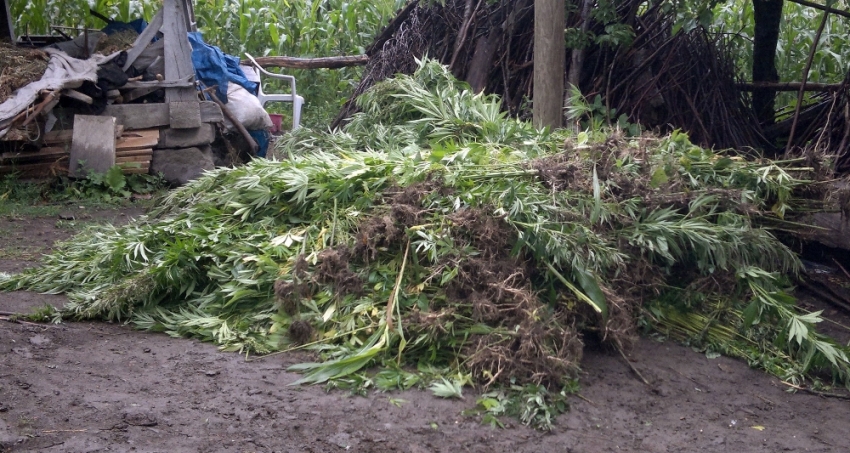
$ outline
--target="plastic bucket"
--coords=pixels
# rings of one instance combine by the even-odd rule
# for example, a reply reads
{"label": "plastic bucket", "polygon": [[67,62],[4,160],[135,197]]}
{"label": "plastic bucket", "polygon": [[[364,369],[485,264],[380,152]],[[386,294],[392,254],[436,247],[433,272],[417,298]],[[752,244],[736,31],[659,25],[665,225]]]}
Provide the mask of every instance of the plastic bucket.
{"label": "plastic bucket", "polygon": [[280,132],[281,131],[281,127],[283,115],[279,114],[269,114],[270,120],[271,118],[272,126],[271,133],[276,134]]}

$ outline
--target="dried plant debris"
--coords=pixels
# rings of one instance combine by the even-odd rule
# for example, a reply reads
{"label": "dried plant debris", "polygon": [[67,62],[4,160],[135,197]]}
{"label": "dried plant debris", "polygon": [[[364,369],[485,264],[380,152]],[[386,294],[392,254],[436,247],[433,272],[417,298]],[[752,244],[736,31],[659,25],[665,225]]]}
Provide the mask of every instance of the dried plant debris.
{"label": "dried plant debris", "polygon": [[14,91],[33,82],[40,80],[47,68],[49,58],[47,54],[39,50],[19,48],[7,42],[0,42],[0,104],[8,99]]}
{"label": "dried plant debris", "polygon": [[[765,368],[787,379],[803,380],[815,373],[831,372],[845,383],[849,376],[846,348],[816,333],[819,313],[804,313],[783,290],[786,277],[800,270],[798,258],[761,225],[764,218],[779,223],[795,210],[795,192],[808,173],[799,160],[753,161],[696,147],[682,134],[626,138],[614,131],[540,131],[499,111],[499,99],[473,94],[438,63],[423,61],[414,75],[385,80],[359,98],[362,111],[337,132],[300,130],[278,142],[285,161],[258,160],[236,169],[219,169],[170,193],[148,216],[122,227],[104,227],[79,235],[45,259],[43,267],[5,278],[1,288],[68,293],[70,303],[61,311],[65,317],[125,320],[141,328],[215,341],[225,349],[259,354],[298,347],[314,351],[318,361],[292,367],[305,374],[299,382],[398,389],[440,381],[522,389],[553,403],[575,383],[587,335],[622,351],[632,345],[640,324],[689,338],[693,344],[747,357],[762,357]],[[114,287],[137,288],[132,298],[116,300]],[[383,368],[377,375],[365,370],[374,365]]]}
{"label": "dried plant debris", "polygon": [[105,55],[110,55],[116,52],[129,50],[132,47],[139,35],[134,29],[126,29],[102,37],[98,42],[95,48],[95,52]]}

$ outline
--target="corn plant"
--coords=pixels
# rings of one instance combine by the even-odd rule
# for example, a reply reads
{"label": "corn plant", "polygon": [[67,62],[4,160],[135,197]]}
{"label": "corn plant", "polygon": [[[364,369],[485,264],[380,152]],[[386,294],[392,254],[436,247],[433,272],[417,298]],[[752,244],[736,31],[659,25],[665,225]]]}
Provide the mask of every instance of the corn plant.
{"label": "corn plant", "polygon": [[103,21],[90,15],[89,10],[92,9],[114,20],[126,22],[141,18],[149,20],[161,5],[161,1],[153,0],[95,0],[90,2],[82,0],[36,0],[34,1],[11,1],[10,5],[15,29],[17,35],[34,34],[51,34],[53,26],[81,27],[99,29],[106,25]]}

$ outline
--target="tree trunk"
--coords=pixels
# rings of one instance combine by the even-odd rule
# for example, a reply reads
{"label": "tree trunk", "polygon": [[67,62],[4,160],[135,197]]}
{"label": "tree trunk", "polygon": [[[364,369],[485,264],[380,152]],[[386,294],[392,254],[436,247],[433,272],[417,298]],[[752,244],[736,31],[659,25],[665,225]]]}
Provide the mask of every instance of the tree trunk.
{"label": "tree trunk", "polygon": [[[779,35],[779,28],[782,14],[783,0],[753,0],[755,25],[754,32],[752,78],[754,84],[761,82],[778,82],[779,78],[775,64],[776,49]],[[752,95],[754,112],[762,125],[769,125],[774,123],[775,116],[774,111],[774,104],[776,93],[774,89],[755,89]]]}
{"label": "tree trunk", "polygon": [[533,87],[533,122],[536,127],[540,128],[548,126],[552,128],[560,127],[563,121],[562,104],[564,93],[565,59],[565,44],[564,39],[565,17],[565,2],[561,0],[534,0],[534,39],[533,60],[534,64]]}
{"label": "tree trunk", "polygon": [[[308,58],[281,56],[255,57],[257,64],[264,68],[274,67],[304,69],[316,69],[321,68],[334,69],[353,66],[359,66],[366,65],[369,60],[368,55],[356,55],[354,56],[320,57]],[[251,65],[251,61],[246,59],[240,62],[244,65]]]}

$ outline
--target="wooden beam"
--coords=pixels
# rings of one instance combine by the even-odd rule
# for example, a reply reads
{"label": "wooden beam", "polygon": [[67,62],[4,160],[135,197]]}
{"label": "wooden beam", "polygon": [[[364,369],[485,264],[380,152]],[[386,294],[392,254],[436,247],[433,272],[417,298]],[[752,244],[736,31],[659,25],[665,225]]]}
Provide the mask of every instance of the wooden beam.
{"label": "wooden beam", "polygon": [[195,84],[192,80],[194,76],[186,76],[179,80],[165,81],[129,81],[124,85],[120,87],[121,89],[150,88],[194,88]]}
{"label": "wooden beam", "polygon": [[[192,49],[187,37],[186,6],[184,0],[164,0],[162,9],[163,13],[163,30],[164,48],[165,80],[170,81],[183,80],[186,76],[194,76],[194,69],[191,59]],[[190,101],[198,99],[195,88],[167,88],[166,93],[166,102],[181,101]]]}
{"label": "wooden beam", "polygon": [[66,97],[77,100],[84,103],[89,105],[93,104],[93,100],[91,97],[80,92],[72,89],[64,89],[61,94]]}
{"label": "wooden beam", "polygon": [[128,156],[116,157],[116,163],[139,162],[150,162],[152,154],[152,149],[149,149],[147,155]]}
{"label": "wooden beam", "polygon": [[[334,69],[346,67],[366,65],[369,60],[369,55],[358,55],[356,56],[324,57],[310,58],[303,58],[284,56],[279,56],[257,57],[255,59],[260,66],[264,68],[274,67],[302,69],[316,69],[321,68]],[[248,60],[241,60],[242,65],[250,66],[252,63]]]}
{"label": "wooden beam", "polygon": [[123,151],[116,151],[116,159],[119,160],[121,159],[141,156],[148,156],[152,154],[152,148],[146,148],[148,149],[143,149]]}
{"label": "wooden beam", "polygon": [[150,87],[146,88],[138,88],[130,90],[126,92],[121,95],[122,101],[123,104],[127,104],[136,100],[140,98],[148,95],[160,89],[161,88],[155,87]]}
{"label": "wooden beam", "polygon": [[[169,104],[163,103],[154,103],[150,104],[118,104],[108,105],[103,114],[116,117],[118,124],[123,124],[126,130],[148,129],[170,125],[170,109]],[[214,102],[208,101],[200,102],[201,123],[217,123],[222,122],[224,118],[220,108]]]}

